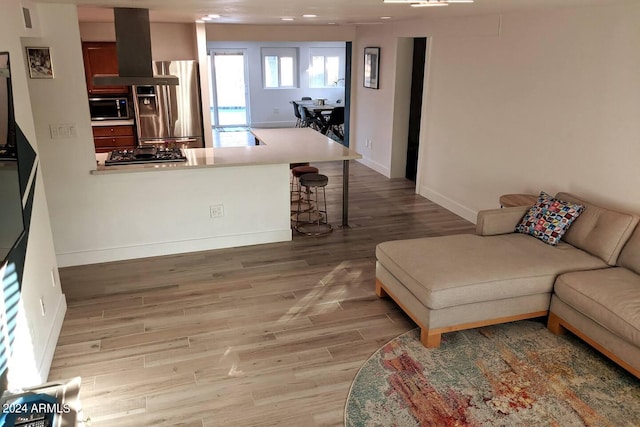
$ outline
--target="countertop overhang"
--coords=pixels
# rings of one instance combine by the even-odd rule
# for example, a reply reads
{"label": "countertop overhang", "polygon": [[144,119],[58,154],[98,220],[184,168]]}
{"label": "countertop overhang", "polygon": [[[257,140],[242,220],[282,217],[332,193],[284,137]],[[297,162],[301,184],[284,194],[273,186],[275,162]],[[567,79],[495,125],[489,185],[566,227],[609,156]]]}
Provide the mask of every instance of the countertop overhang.
{"label": "countertop overhang", "polygon": [[183,170],[203,168],[243,166],[285,164],[308,162],[320,162],[359,159],[363,157],[359,153],[340,144],[310,128],[275,128],[273,129],[252,129],[252,134],[261,141],[261,145],[238,147],[210,148],[192,148],[183,150],[187,159],[185,162],[157,163],[105,166],[105,161],[109,153],[96,154],[97,168],[89,173],[94,174],[131,173],[138,172],[170,170]]}

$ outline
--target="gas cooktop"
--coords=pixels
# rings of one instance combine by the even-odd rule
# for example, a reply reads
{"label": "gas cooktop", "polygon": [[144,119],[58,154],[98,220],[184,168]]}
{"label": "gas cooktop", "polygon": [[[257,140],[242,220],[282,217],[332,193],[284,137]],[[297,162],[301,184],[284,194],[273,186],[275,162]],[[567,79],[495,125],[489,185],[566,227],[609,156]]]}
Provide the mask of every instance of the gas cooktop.
{"label": "gas cooktop", "polygon": [[112,150],[105,161],[105,166],[124,164],[166,163],[169,162],[183,162],[187,160],[180,148],[166,148],[142,147],[131,150]]}

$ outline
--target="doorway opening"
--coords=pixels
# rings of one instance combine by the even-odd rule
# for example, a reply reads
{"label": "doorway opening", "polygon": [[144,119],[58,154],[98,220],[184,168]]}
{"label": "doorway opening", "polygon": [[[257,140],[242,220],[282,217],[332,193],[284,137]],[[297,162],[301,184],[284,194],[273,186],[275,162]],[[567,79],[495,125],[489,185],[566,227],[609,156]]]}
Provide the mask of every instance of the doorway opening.
{"label": "doorway opening", "polygon": [[406,170],[405,175],[407,179],[415,182],[417,174],[420,131],[425,67],[427,41],[426,37],[413,38],[413,57],[411,82],[409,123],[407,153]]}
{"label": "doorway opening", "polygon": [[244,50],[240,49],[229,50],[225,49],[214,49],[210,51],[212,79],[211,104],[212,124],[214,129],[223,131],[235,128],[246,128],[250,122],[250,116],[247,85],[247,63]]}

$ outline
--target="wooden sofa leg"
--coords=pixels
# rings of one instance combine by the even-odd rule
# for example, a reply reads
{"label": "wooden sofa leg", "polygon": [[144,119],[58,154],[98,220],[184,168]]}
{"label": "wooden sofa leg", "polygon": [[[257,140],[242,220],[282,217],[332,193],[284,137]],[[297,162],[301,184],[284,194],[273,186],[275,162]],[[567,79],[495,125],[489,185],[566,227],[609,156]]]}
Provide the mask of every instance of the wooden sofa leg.
{"label": "wooden sofa leg", "polygon": [[558,316],[553,313],[550,312],[548,318],[547,327],[550,331],[556,335],[560,335],[565,334],[566,330],[561,324],[561,320]]}
{"label": "wooden sofa leg", "polygon": [[421,329],[420,341],[425,347],[430,348],[439,348],[441,341],[441,333],[433,333],[426,329]]}
{"label": "wooden sofa leg", "polygon": [[376,280],[376,285],[375,292],[378,297],[382,298],[387,297],[389,296],[382,286],[382,284],[377,278]]}

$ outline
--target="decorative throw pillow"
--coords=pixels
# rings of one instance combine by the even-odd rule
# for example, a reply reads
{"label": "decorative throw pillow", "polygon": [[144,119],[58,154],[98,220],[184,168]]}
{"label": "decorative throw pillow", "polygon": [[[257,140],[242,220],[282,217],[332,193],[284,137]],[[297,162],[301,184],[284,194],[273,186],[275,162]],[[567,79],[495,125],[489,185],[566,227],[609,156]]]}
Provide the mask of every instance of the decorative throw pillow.
{"label": "decorative throw pillow", "polygon": [[556,246],[573,221],[583,212],[584,206],[570,203],[555,199],[545,192],[541,192],[537,201],[528,211],[516,227],[515,231],[522,233],[529,234],[551,245]]}

